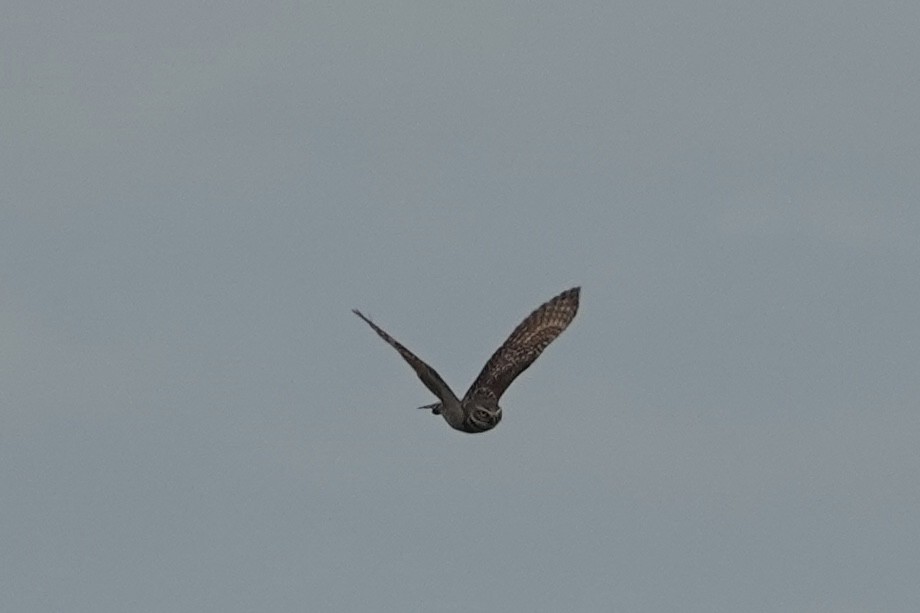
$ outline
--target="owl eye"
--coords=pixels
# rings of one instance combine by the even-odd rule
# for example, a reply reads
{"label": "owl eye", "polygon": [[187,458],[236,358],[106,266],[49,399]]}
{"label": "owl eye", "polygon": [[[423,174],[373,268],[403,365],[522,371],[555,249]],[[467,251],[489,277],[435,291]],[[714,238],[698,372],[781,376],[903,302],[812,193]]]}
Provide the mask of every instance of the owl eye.
{"label": "owl eye", "polygon": [[475,414],[477,419],[483,421],[488,421],[490,416],[489,417],[489,413],[485,411],[480,409],[481,410],[477,410]]}

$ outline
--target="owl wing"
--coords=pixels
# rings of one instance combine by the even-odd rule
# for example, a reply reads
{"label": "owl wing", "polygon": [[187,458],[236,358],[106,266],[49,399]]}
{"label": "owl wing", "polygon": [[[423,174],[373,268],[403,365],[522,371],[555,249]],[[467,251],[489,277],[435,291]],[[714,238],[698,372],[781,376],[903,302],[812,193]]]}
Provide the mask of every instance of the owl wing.
{"label": "owl wing", "polygon": [[562,333],[575,317],[579,304],[580,287],[574,287],[559,294],[536,309],[518,325],[508,338],[490,358],[464,397],[464,401],[473,397],[488,397],[496,402],[515,379],[534,362],[548,345]]}
{"label": "owl wing", "polygon": [[447,402],[451,398],[456,399],[456,396],[439,374],[435,370],[388,334],[355,308],[352,312],[367,323],[379,336],[400,353],[403,358],[413,369],[424,385],[443,402]]}

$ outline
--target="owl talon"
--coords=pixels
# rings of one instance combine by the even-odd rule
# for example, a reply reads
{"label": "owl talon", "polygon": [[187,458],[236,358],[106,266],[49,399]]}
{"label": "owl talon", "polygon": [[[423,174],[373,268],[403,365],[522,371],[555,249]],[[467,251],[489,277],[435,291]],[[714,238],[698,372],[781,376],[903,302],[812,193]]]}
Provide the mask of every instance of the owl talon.
{"label": "owl talon", "polygon": [[418,407],[419,409],[426,410],[430,409],[433,415],[441,415],[441,403],[435,403],[428,405]]}

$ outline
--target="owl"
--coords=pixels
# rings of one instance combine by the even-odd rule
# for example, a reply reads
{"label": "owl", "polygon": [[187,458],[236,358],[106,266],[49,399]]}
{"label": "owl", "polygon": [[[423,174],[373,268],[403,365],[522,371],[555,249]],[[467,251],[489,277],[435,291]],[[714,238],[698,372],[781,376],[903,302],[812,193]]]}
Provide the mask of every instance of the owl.
{"label": "owl", "polygon": [[574,287],[559,294],[537,308],[518,325],[507,339],[493,354],[461,400],[455,394],[434,369],[356,309],[352,311],[364,321],[385,341],[396,350],[413,369],[424,385],[438,398],[439,402],[421,407],[443,417],[452,428],[466,433],[479,433],[493,429],[503,419],[499,400],[511,383],[538,358],[545,348],[565,330],[575,317],[579,307],[580,287]]}

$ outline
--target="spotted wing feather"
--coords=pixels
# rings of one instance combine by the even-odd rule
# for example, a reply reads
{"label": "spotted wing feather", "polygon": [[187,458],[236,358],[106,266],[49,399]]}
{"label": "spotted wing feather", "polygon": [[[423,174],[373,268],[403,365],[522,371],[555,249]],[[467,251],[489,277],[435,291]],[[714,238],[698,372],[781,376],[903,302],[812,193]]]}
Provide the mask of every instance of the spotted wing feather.
{"label": "spotted wing feather", "polygon": [[496,402],[516,378],[534,362],[548,345],[562,333],[575,317],[579,304],[580,286],[565,291],[545,303],[536,309],[518,325],[509,337],[491,357],[466,394],[465,400],[475,397],[489,397]]}

